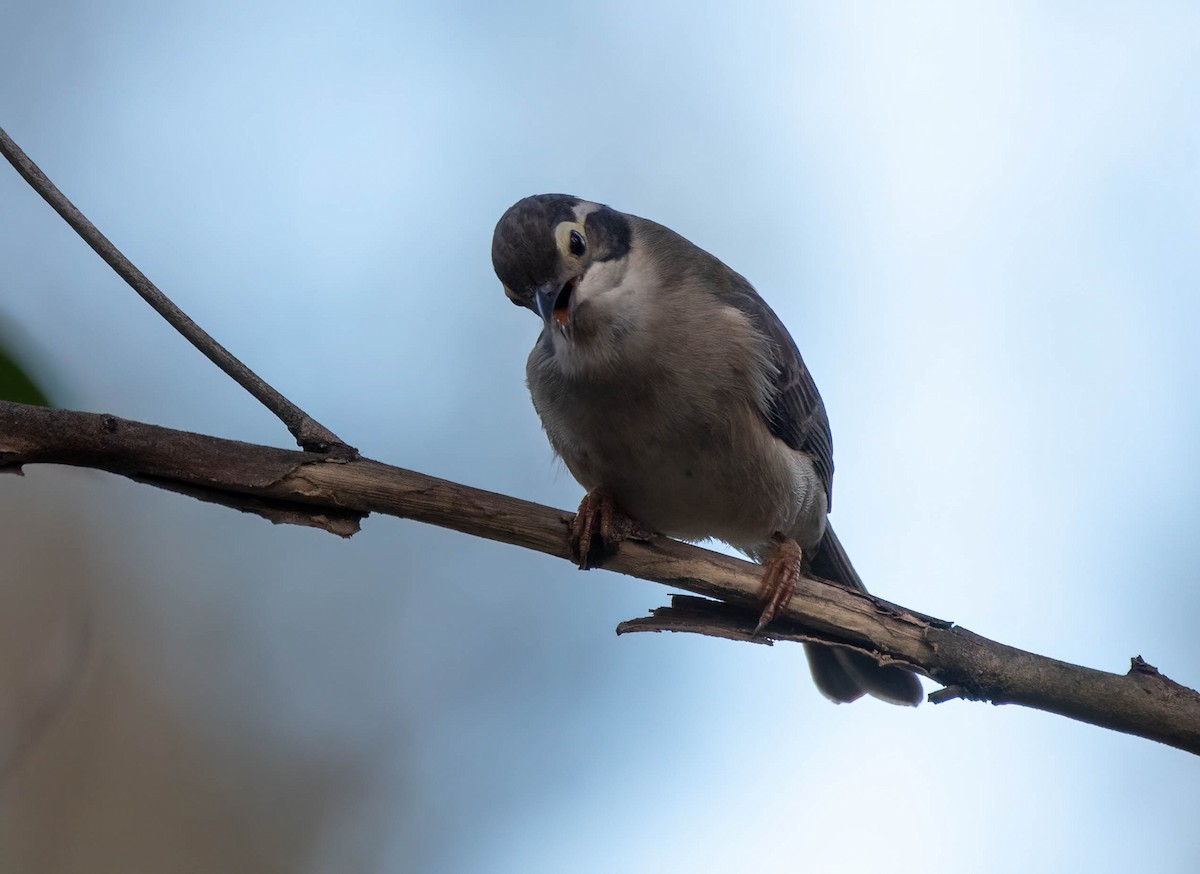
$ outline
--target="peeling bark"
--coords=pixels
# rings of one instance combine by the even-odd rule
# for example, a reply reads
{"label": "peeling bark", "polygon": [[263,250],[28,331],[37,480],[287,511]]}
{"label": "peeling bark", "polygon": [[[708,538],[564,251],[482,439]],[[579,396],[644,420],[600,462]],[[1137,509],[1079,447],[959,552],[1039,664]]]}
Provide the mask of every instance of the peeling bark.
{"label": "peeling bark", "polygon": [[[760,637],[752,634],[759,608],[760,566],[659,536],[647,542],[625,541],[603,568],[678,588],[701,597],[676,597],[671,606],[620,625],[617,632],[682,631],[751,642],[812,641],[857,649],[877,659],[910,667],[945,686],[928,697],[935,703],[957,698],[1026,706],[1154,740],[1200,755],[1200,694],[1168,678],[1136,656],[1127,674],[1107,673],[1024,651],[993,641],[958,626],[857,591],[805,577],[780,616]],[[361,518],[371,511],[411,519],[538,551],[571,561],[567,533],[572,514],[369,460],[286,450],[168,429],[109,416],[0,402],[0,471],[19,472],[22,465],[40,463],[66,464],[110,471],[144,483],[265,516],[274,522],[311,525],[349,537]]]}

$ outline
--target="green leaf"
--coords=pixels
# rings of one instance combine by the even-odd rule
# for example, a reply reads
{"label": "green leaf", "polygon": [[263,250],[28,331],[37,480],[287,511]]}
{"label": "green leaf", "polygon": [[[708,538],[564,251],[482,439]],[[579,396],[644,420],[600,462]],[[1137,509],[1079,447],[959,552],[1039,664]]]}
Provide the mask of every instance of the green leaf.
{"label": "green leaf", "polygon": [[4,349],[0,347],[0,400],[4,400],[50,407],[49,401],[44,393]]}

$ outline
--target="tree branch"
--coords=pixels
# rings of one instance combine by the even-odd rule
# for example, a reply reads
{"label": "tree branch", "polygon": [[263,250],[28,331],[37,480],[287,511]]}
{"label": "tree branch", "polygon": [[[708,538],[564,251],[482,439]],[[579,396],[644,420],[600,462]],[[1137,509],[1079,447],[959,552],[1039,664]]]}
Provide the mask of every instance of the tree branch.
{"label": "tree branch", "polygon": [[[685,631],[754,642],[815,641],[858,649],[884,661],[908,666],[946,686],[929,697],[935,703],[955,698],[1023,705],[1157,741],[1200,755],[1200,694],[1167,678],[1137,656],[1128,674],[1117,675],[1067,663],[998,643],[946,622],[865,594],[806,578],[780,618],[760,638],[751,634],[759,606],[760,566],[658,536],[649,542],[625,542],[605,564],[607,569],[667,585],[704,597],[682,598],[644,618],[623,623],[617,631]],[[349,537],[364,514],[377,512],[420,521],[570,559],[566,531],[572,514],[361,458],[340,463],[317,453],[289,451],[163,428],[108,416],[0,402],[0,470],[18,472],[25,463],[58,463],[99,469],[266,516],[274,521],[316,525]]]}
{"label": "tree branch", "polygon": [[0,127],[0,151],[26,181],[79,235],[100,257],[170,324],[200,351],[281,420],[305,450],[333,453],[343,458],[354,457],[356,451],[263,380],[191,319],[161,291],[74,205]]}

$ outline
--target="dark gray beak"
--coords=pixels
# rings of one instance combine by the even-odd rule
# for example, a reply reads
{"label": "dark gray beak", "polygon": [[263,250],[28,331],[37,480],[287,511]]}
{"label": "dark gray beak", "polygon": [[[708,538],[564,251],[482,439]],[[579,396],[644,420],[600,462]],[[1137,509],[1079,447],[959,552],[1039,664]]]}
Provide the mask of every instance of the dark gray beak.
{"label": "dark gray beak", "polygon": [[561,288],[558,283],[549,283],[536,289],[533,296],[533,307],[544,322],[549,323]]}
{"label": "dark gray beak", "polygon": [[573,294],[579,282],[579,277],[573,277],[564,283],[548,283],[535,289],[533,296],[533,307],[547,325],[555,325],[565,334],[569,321]]}

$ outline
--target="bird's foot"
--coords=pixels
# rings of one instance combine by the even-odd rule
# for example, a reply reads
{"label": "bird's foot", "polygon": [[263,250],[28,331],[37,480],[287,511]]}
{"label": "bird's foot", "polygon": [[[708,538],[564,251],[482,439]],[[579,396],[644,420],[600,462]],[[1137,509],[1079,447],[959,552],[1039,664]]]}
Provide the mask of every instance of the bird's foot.
{"label": "bird's foot", "polygon": [[656,533],[640,522],[621,511],[609,489],[599,486],[585,495],[571,524],[570,541],[572,552],[578,562],[580,569],[586,569],[609,555],[616,545],[625,540],[651,540]]}
{"label": "bird's foot", "polygon": [[754,632],[757,636],[775,619],[794,594],[801,575],[803,553],[795,540],[776,532],[772,537],[774,545],[766,562],[761,592],[764,608]]}

